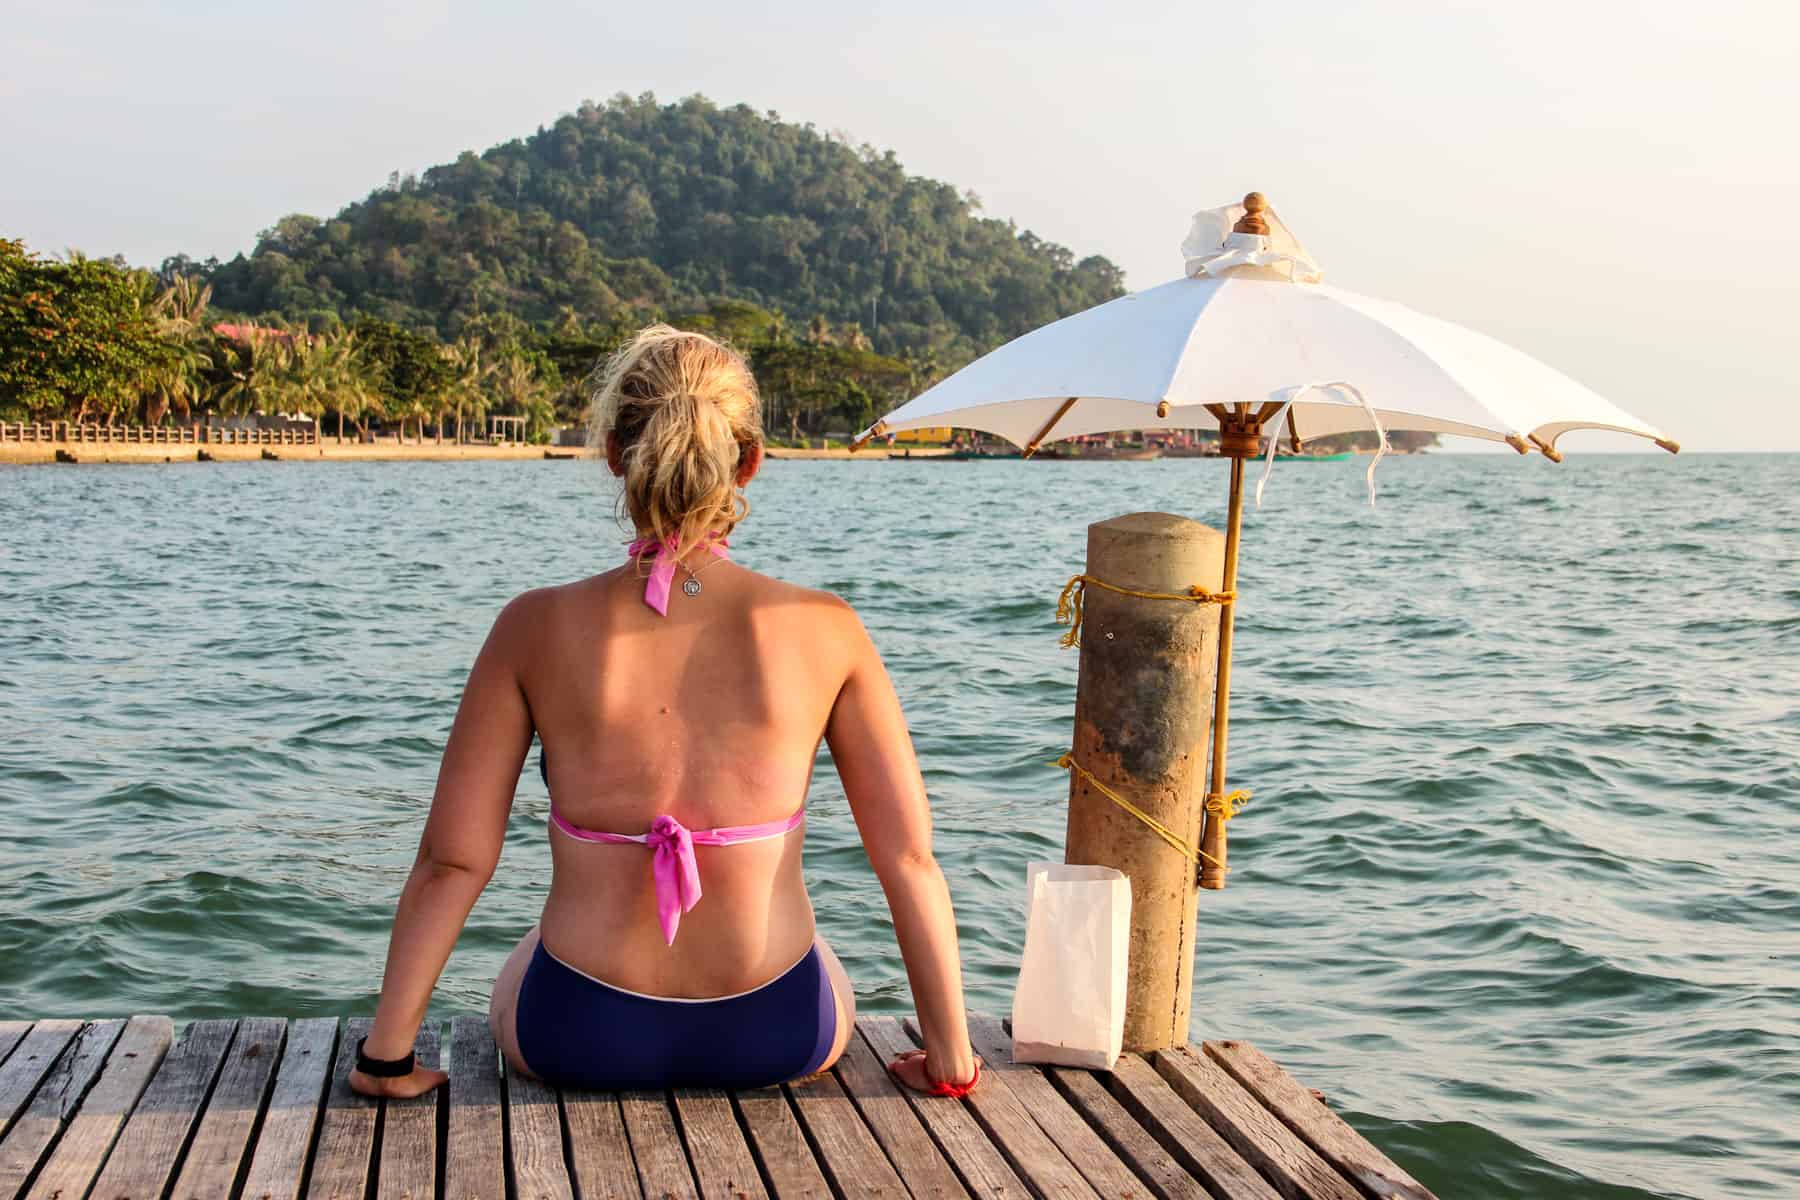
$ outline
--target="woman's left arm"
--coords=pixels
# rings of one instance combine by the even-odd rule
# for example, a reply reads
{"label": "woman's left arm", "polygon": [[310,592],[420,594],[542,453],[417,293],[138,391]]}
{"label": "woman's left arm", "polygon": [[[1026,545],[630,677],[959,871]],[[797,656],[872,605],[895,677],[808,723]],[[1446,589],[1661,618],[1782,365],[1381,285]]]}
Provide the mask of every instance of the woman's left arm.
{"label": "woman's left arm", "polygon": [[[433,990],[473,906],[497,866],[518,778],[535,729],[519,679],[540,600],[529,593],[510,602],[499,616],[473,666],[446,745],[429,814],[413,867],[399,897],[375,1018],[363,1050],[372,1059],[401,1059],[411,1051]],[[350,1085],[368,1095],[401,1097],[419,1094],[446,1081],[446,1073],[417,1065],[409,1076],[375,1077],[353,1070]]]}

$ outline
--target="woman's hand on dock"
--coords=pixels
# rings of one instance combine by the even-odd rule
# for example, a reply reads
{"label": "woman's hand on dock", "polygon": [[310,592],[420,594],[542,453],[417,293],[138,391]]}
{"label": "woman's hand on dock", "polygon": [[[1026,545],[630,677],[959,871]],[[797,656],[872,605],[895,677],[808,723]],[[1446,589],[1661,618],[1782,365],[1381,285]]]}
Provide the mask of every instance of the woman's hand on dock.
{"label": "woman's hand on dock", "polygon": [[408,1076],[374,1077],[353,1069],[348,1076],[349,1085],[354,1091],[370,1097],[404,1099],[420,1095],[447,1082],[449,1077],[445,1071],[417,1065]]}
{"label": "woman's hand on dock", "polygon": [[971,1053],[972,1065],[948,1078],[937,1077],[929,1068],[927,1051],[921,1049],[907,1052],[896,1057],[887,1067],[890,1074],[904,1085],[916,1091],[933,1094],[939,1083],[960,1086],[966,1083],[972,1086],[979,1079],[981,1058]]}

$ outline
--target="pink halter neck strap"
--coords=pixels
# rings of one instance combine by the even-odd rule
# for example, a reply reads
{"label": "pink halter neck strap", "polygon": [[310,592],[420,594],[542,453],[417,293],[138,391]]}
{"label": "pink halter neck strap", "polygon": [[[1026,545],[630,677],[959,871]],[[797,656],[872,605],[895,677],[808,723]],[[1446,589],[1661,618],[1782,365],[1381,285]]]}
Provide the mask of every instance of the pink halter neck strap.
{"label": "pink halter neck strap", "polygon": [[[644,596],[645,603],[660,615],[667,616],[667,607],[679,554],[679,543],[673,538],[666,538],[659,542],[652,538],[644,537],[630,542],[627,553],[635,560],[644,557],[652,557],[654,561],[646,584]],[[702,543],[701,548],[723,558],[729,559],[728,538],[716,537]]]}
{"label": "pink halter neck strap", "polygon": [[666,944],[672,944],[682,916],[699,902],[702,892],[693,846],[725,846],[779,837],[803,825],[804,808],[784,820],[753,825],[691,830],[669,814],[656,817],[648,834],[626,835],[580,828],[567,821],[551,803],[551,823],[564,834],[581,841],[612,844],[635,843],[645,845],[653,851],[652,865],[659,920]]}

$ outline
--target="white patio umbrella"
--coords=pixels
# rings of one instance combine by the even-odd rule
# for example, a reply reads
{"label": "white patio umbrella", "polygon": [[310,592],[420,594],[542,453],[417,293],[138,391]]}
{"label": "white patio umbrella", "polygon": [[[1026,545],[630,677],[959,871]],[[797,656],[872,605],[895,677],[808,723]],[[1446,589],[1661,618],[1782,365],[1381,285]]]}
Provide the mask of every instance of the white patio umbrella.
{"label": "white patio umbrella", "polygon": [[[1219,429],[1221,453],[1232,458],[1223,589],[1235,591],[1245,458],[1258,455],[1266,431],[1270,458],[1283,431],[1299,446],[1307,439],[1361,430],[1376,432],[1380,447],[1369,465],[1370,488],[1390,430],[1420,431],[1505,442],[1524,455],[1535,449],[1559,463],[1558,438],[1573,429],[1600,429],[1639,435],[1674,453],[1680,447],[1665,434],[1552,368],[1492,338],[1399,305],[1322,284],[1316,266],[1256,192],[1242,203],[1199,213],[1184,247],[1186,277],[1108,302],[1027,333],[975,361],[876,422],[852,444],[859,446],[874,436],[924,427],[957,426],[990,432],[1023,447],[1028,456],[1048,441],[1108,431]],[[1213,737],[1212,794],[1224,791],[1233,605],[1222,607]],[[1209,857],[1223,858],[1223,823],[1209,814],[1203,843]],[[1223,887],[1223,872],[1214,862],[1203,873],[1204,886]]]}

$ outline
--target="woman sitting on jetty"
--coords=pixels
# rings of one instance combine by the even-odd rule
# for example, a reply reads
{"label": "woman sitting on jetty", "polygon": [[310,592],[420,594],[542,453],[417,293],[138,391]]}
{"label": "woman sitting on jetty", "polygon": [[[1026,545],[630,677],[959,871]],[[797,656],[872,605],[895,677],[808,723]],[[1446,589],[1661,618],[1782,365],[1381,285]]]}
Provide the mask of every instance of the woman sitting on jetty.
{"label": "woman sitting on jetty", "polygon": [[749,509],[741,494],[763,461],[758,391],[743,358],[708,338],[658,325],[643,331],[606,365],[591,422],[638,535],[623,565],[580,582],[526,592],[504,607],[473,666],[445,751],[416,861],[399,899],[377,1011],[350,1083],[369,1095],[412,1096],[447,1078],[409,1060],[434,985],[478,896],[497,866],[518,777],[535,732],[550,793],[552,878],[541,919],[512,952],[494,986],[489,1020],[509,1064],[556,1085],[602,1089],[770,1085],[827,1069],[853,1036],[854,991],[816,927],[802,874],[803,804],[818,743],[826,739],[869,858],[887,897],[926,1047],[894,1061],[892,1072],[912,1088],[958,1092],[979,1075],[966,1030],[956,932],[947,885],[931,851],[929,807],[901,708],[878,654],[853,611],[837,597],[771,579],[730,562],[726,539]]}

